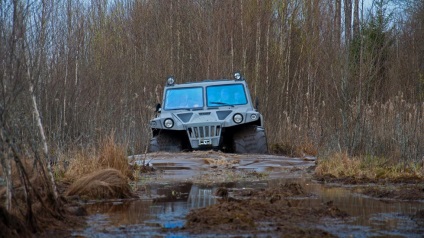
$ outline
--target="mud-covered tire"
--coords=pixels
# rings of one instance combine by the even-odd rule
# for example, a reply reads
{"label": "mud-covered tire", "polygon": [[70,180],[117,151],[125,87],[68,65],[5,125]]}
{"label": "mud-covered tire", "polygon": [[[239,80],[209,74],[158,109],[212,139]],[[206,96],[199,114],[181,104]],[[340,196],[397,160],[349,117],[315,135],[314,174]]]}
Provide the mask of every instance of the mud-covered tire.
{"label": "mud-covered tire", "polygon": [[249,126],[238,132],[234,134],[234,153],[240,153],[244,154],[248,153],[257,154],[264,154],[268,153],[267,141],[264,128],[259,126]]}
{"label": "mud-covered tire", "polygon": [[156,152],[160,151],[169,152],[179,152],[182,150],[181,141],[175,138],[174,138],[170,135],[165,133],[161,133],[151,138],[148,150],[148,152]]}

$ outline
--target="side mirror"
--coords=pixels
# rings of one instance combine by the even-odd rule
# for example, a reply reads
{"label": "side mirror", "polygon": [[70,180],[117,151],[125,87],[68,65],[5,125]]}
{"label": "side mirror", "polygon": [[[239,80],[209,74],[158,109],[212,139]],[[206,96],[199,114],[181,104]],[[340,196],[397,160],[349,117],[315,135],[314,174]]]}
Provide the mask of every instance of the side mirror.
{"label": "side mirror", "polygon": [[158,113],[161,111],[161,105],[159,102],[156,106],[156,108],[155,112]]}

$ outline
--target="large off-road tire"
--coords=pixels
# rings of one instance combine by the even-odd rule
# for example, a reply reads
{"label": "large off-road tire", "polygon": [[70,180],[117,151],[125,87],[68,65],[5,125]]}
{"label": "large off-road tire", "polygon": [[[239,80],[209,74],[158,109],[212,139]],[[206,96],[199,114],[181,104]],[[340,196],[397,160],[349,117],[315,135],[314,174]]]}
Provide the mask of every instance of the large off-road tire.
{"label": "large off-road tire", "polygon": [[260,154],[264,154],[268,153],[267,141],[264,128],[259,126],[252,125],[245,128],[239,131],[234,134],[234,149],[233,147],[235,153],[240,153],[247,154],[245,153]]}
{"label": "large off-road tire", "polygon": [[148,152],[156,152],[160,151],[169,152],[178,152],[182,151],[182,145],[181,141],[170,134],[164,133],[160,133],[152,138],[149,145]]}

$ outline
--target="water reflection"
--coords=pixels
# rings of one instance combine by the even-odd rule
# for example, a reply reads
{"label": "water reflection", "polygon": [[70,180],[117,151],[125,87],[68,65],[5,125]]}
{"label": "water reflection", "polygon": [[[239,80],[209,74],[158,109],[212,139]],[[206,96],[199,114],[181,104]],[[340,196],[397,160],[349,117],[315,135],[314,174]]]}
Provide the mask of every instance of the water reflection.
{"label": "water reflection", "polygon": [[91,204],[87,204],[86,208],[89,214],[88,222],[89,226],[84,230],[74,232],[73,236],[94,237],[114,237],[122,235],[126,237],[162,236],[171,237],[185,237],[189,235],[183,232],[175,232],[172,228],[179,228],[183,226],[185,222],[184,218],[191,209],[212,205],[217,201],[213,193],[213,187],[201,187],[188,183],[170,186],[168,185],[156,186],[149,188],[150,199],[118,202],[104,202]]}
{"label": "water reflection", "polygon": [[216,189],[217,188],[207,187],[200,187],[195,185],[191,188],[189,196],[188,201],[189,206],[191,209],[196,208],[209,206],[216,203],[216,197],[214,196]]}
{"label": "water reflection", "polygon": [[277,186],[282,183],[291,182],[299,183],[310,196],[290,198],[292,206],[305,207],[312,207],[330,201],[341,210],[346,212],[351,216],[346,220],[336,220],[328,218],[318,222],[318,227],[338,236],[366,237],[371,235],[376,236],[396,236],[419,237],[424,233],[424,228],[415,223],[410,217],[418,211],[424,209],[424,203],[416,202],[382,201],[350,192],[346,189],[340,188],[328,188],[307,179],[287,179],[263,182],[246,182],[222,184],[218,186],[204,186],[187,183],[172,185],[153,185],[146,190],[146,199],[117,202],[105,202],[86,205],[89,215],[89,227],[81,231],[76,231],[74,235],[90,237],[114,237],[118,236],[133,237],[156,236],[183,237],[190,235],[182,231],[173,229],[184,226],[185,217],[191,209],[209,206],[216,203],[218,199],[214,195],[218,187],[226,187],[232,191],[255,188],[264,188],[268,186]]}

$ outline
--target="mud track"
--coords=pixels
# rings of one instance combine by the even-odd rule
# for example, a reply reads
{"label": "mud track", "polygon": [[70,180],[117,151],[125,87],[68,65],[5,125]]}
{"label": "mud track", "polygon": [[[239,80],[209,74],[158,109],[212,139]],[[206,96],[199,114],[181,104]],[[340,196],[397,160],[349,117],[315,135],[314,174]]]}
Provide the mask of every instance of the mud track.
{"label": "mud track", "polygon": [[[301,237],[333,237],[330,233],[318,228],[314,223],[323,217],[338,218],[342,219],[348,215],[341,211],[330,202],[311,207],[298,206],[300,199],[307,198],[314,195],[306,192],[302,186],[295,182],[279,181],[283,178],[296,180],[300,178],[304,179],[312,176],[315,163],[314,157],[300,158],[292,158],[273,155],[229,154],[209,151],[209,152],[175,153],[153,153],[145,155],[140,155],[130,158],[132,164],[147,164],[155,169],[156,173],[145,177],[145,184],[167,183],[174,184],[187,182],[203,186],[208,185],[214,187],[212,196],[217,197],[217,203],[201,208],[191,210],[186,217],[186,222],[183,227],[175,228],[175,232],[187,231],[194,235],[222,235],[235,234],[278,235],[282,234]],[[246,183],[264,181],[266,185],[270,181],[276,181],[270,186],[255,186],[251,185],[240,190],[233,185],[239,182]]]}
{"label": "mud track", "polygon": [[147,164],[156,169],[156,173],[152,177],[152,182],[180,182],[207,183],[234,182],[240,180],[244,181],[249,180],[287,178],[294,178],[308,176],[312,175],[315,164],[315,157],[295,158],[273,155],[232,154],[210,151],[205,152],[175,153],[153,153],[142,155],[136,155],[129,158],[131,164],[139,164],[137,165]]}
{"label": "mud track", "polygon": [[342,184],[326,184],[322,181],[316,181],[314,177],[315,159],[311,157],[301,158],[294,158],[272,155],[242,155],[208,151],[184,153],[153,153],[129,157],[129,162],[134,166],[146,165],[136,183],[131,185],[135,190],[139,199],[129,201],[95,202],[87,205],[89,227],[84,230],[74,231],[73,235],[86,237],[95,236],[117,236],[138,237],[142,236],[201,237],[335,237],[397,236],[418,237],[424,232],[422,226],[424,205],[422,201],[406,202],[396,200],[382,201],[375,194],[380,194],[378,190],[367,188],[367,184],[358,186]]}

